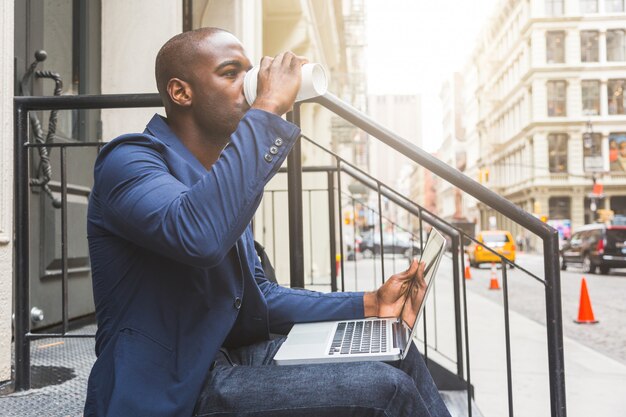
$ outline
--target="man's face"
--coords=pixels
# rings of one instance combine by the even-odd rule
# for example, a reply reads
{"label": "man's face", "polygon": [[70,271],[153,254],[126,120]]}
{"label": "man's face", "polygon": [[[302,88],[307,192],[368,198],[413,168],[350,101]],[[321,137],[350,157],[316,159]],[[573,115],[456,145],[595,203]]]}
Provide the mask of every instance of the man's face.
{"label": "man's face", "polygon": [[245,74],[251,67],[250,61],[246,56],[242,45],[233,35],[225,32],[218,32],[206,38],[200,45],[200,52],[197,57],[197,62],[192,64],[192,74],[190,82],[193,93],[193,111],[195,120],[212,136],[228,138],[235,130],[239,122],[249,108],[243,93],[243,82]]}

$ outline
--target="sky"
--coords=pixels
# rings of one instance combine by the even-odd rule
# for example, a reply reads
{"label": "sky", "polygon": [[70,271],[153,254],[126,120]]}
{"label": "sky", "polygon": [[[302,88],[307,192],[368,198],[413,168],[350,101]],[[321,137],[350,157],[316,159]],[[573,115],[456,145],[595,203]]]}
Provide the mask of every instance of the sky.
{"label": "sky", "polygon": [[423,123],[422,133],[424,150],[433,152],[438,149],[442,137],[440,89],[444,79],[455,71],[460,71],[464,63],[473,49],[477,35],[490,16],[497,0],[366,0],[367,9],[367,43],[366,56],[368,71],[368,94],[418,94],[422,95]]}

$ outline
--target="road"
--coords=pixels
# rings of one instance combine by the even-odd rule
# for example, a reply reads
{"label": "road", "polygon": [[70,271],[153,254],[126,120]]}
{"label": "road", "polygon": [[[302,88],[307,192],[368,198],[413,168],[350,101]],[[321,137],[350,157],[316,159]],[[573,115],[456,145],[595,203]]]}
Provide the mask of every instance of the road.
{"label": "road", "polygon": [[[561,286],[564,335],[626,365],[626,306],[626,269],[613,269],[609,275],[589,274],[585,276],[594,314],[598,324],[578,324],[574,322],[578,314],[582,273],[579,268],[569,267],[567,271],[561,271]],[[512,310],[534,321],[546,324],[544,285],[518,269],[508,270],[509,296],[509,305]],[[375,259],[361,259],[356,262],[345,262],[345,290],[370,290],[381,284],[381,265],[380,258]],[[503,291],[488,290],[492,270],[489,265],[484,265],[479,268],[471,268],[472,279],[466,280],[467,290],[499,303],[503,301]],[[538,254],[518,253],[517,263],[543,279],[543,257]],[[408,261],[402,257],[386,256],[385,261],[385,275],[388,276],[395,271],[401,271],[407,267]],[[450,275],[450,268],[445,261],[440,269],[441,274]],[[497,278],[502,289],[501,269],[497,268]]]}

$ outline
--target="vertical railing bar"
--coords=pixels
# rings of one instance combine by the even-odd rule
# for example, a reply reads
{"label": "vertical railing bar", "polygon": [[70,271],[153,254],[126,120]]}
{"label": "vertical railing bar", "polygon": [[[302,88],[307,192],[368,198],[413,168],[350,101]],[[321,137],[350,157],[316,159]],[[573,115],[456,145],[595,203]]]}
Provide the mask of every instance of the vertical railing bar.
{"label": "vertical railing bar", "polygon": [[468,413],[468,417],[472,417],[472,392],[471,381],[470,358],[469,333],[468,324],[467,294],[466,284],[465,279],[461,280],[462,284],[463,294],[463,309],[464,321],[465,343],[466,371],[467,377],[466,381],[467,385],[467,397]]}
{"label": "vertical railing bar", "polygon": [[[457,362],[457,374],[462,380],[464,377],[463,352],[463,348],[461,320],[461,311],[460,290],[461,280],[464,280],[464,276],[459,275],[459,278],[455,280],[453,290],[455,308],[455,325],[456,329],[455,334],[456,340]],[[463,246],[463,234],[460,235],[461,243],[461,253],[460,257],[461,265],[460,271],[465,271],[465,262]]]}
{"label": "vertical railing bar", "polygon": [[353,228],[353,249],[354,263],[354,267],[355,291],[358,291],[358,278],[356,254],[356,208],[355,199],[356,198],[352,197],[352,201],[353,221],[352,220]]}
{"label": "vertical railing bar", "polygon": [[29,263],[29,196],[28,179],[29,175],[28,160],[28,151],[25,145],[28,139],[28,112],[19,103],[15,103],[14,111],[15,125],[14,147],[15,151],[15,214],[15,278],[16,282],[15,299],[15,339],[14,343],[15,355],[15,391],[21,391],[30,389],[31,382],[30,373],[30,341],[25,335],[30,332],[29,301],[30,288]]}
{"label": "vertical railing bar", "polygon": [[507,377],[507,391],[508,395],[509,417],[513,417],[513,404],[512,381],[511,356],[510,331],[508,289],[507,266],[505,259],[502,259],[501,263],[502,267],[503,287],[504,305],[505,337],[506,355]]}
{"label": "vertical railing bar", "polygon": [[340,249],[339,247],[340,258],[341,280],[342,292],[345,292],[345,281],[344,264],[343,241],[343,218],[342,214],[343,210],[342,206],[341,183],[341,160],[337,158],[336,162],[337,166],[337,187],[338,203],[339,225]]}
{"label": "vertical railing bar", "polygon": [[424,348],[423,353],[425,360],[426,363],[428,363],[428,344],[427,339],[428,341],[427,334],[427,311],[425,307],[422,314],[423,320],[423,324],[424,338],[423,342]]}
{"label": "vertical railing bar", "polygon": [[424,244],[423,227],[423,219],[422,208],[420,207],[419,206],[418,211],[419,228],[420,238],[420,257],[422,256],[424,248]]}
{"label": "vertical railing bar", "polygon": [[309,225],[309,246],[310,278],[310,285],[314,285],[313,278],[313,246],[314,238],[313,240],[312,217],[311,193],[311,190],[307,190],[308,195]]}
{"label": "vertical railing bar", "polygon": [[331,292],[337,292],[337,280],[336,257],[337,253],[336,248],[336,232],[335,228],[336,224],[335,213],[334,188],[334,177],[335,173],[329,170],[327,174],[328,188],[328,199],[329,221],[330,259]]}
{"label": "vertical railing bar", "polygon": [[[383,217],[382,208],[382,204],[381,187],[379,182],[377,182],[378,205],[379,211],[379,223],[380,245],[381,266],[382,280],[383,285],[385,281],[384,255],[383,242],[383,226],[382,215]],[[375,242],[373,238],[373,248],[375,248]]]}
{"label": "vertical railing bar", "polygon": [[271,213],[272,223],[272,259],[273,265],[276,265],[276,235],[275,212],[276,212],[275,205],[275,192],[273,189],[271,192],[271,199],[272,205],[271,203],[272,209]]}
{"label": "vertical railing bar", "polygon": [[393,273],[396,273],[396,258],[395,247],[397,242],[396,241],[396,224],[394,221],[392,224],[392,265]]}
{"label": "vertical railing bar", "polygon": [[545,289],[548,351],[548,356],[551,403],[551,413],[556,417],[566,417],[566,401],[564,359],[564,350],[561,297],[558,235],[554,229],[550,236],[543,239],[544,253],[544,268],[546,283]]}
{"label": "vertical railing bar", "polygon": [[[423,227],[423,219],[421,206],[418,210],[419,217],[420,237],[420,257],[422,256],[424,248]],[[426,331],[427,333],[426,322],[426,310],[425,307],[423,312],[424,328],[424,356],[427,361],[427,338]]]}
{"label": "vertical railing bar", "polygon": [[432,288],[433,308],[434,331],[434,349],[438,351],[438,336],[437,305],[437,282],[435,279],[432,283],[433,289]]}
{"label": "vertical railing bar", "polygon": [[[304,253],[303,210],[302,181],[302,151],[301,149],[302,141],[298,139],[293,146],[287,158],[288,206],[289,230],[290,277],[290,286],[293,288],[305,288],[304,273]],[[300,127],[300,104],[296,102],[292,111],[287,114],[287,120]]]}
{"label": "vertical railing bar", "polygon": [[267,207],[266,209],[267,203],[267,198],[264,196],[262,203],[263,213],[263,218],[262,237],[264,245],[267,245]]}
{"label": "vertical railing bar", "polygon": [[[371,234],[372,238],[372,264],[373,270],[374,284],[374,288],[378,287],[377,286],[377,274],[376,257],[374,253],[373,252],[374,245],[375,227],[373,227],[372,230]],[[371,208],[370,209],[370,213],[372,216],[373,219],[374,217],[375,211]]]}
{"label": "vertical railing bar", "polygon": [[68,295],[69,291],[68,286],[68,260],[67,211],[67,165],[66,161],[67,151],[67,147],[60,147],[60,159],[61,199],[61,245],[62,267],[62,322],[63,334],[67,333],[69,325],[69,316],[68,312],[69,304]]}
{"label": "vertical railing bar", "polygon": [[[460,273],[462,269],[460,268],[459,259],[463,257],[462,250],[462,239],[460,233],[455,229],[455,233],[451,235],[452,241],[452,253],[453,275],[453,292],[455,320],[455,326],[457,330],[455,333],[457,344],[457,359],[459,356],[459,346],[462,345],[460,333],[461,329],[460,320],[460,304],[459,285],[459,281],[463,279]],[[460,367],[457,363],[457,370],[461,370],[461,376],[462,374],[462,359]]]}

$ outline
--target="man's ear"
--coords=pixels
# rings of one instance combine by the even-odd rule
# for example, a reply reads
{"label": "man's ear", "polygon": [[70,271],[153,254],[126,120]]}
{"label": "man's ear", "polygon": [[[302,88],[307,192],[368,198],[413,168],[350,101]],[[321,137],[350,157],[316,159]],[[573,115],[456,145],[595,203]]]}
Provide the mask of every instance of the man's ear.
{"label": "man's ear", "polygon": [[183,107],[189,107],[192,103],[192,93],[191,86],[186,82],[177,78],[173,78],[168,81],[167,87],[167,91],[170,98],[172,102],[176,105]]}

